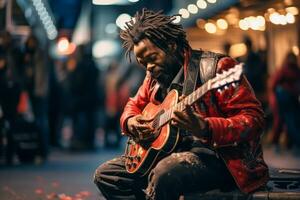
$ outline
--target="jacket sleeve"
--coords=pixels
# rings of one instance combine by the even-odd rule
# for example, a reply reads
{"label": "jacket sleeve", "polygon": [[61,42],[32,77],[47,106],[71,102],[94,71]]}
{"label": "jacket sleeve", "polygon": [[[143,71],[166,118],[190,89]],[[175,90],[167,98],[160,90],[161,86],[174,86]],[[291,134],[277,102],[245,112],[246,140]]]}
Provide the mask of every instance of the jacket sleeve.
{"label": "jacket sleeve", "polygon": [[147,74],[143,82],[143,83],[138,90],[135,96],[129,99],[125,106],[122,114],[120,118],[120,124],[122,132],[122,134],[128,134],[127,124],[127,120],[131,117],[135,116],[136,115],[141,114],[146,105],[150,102],[150,88],[152,84],[152,80],[150,76]]}
{"label": "jacket sleeve", "polygon": [[[262,110],[260,102],[256,98],[254,93],[249,83],[243,75],[237,87],[233,87],[231,84],[227,89],[222,89],[221,92],[215,91],[213,92],[215,96],[217,105],[223,117],[209,117],[205,119],[208,121],[211,133],[211,143],[215,148],[230,145],[235,145],[243,141],[248,141],[253,139],[259,137],[262,132],[264,125],[264,114]],[[224,70],[227,70],[235,65],[237,63],[234,60],[228,57],[226,57],[221,59],[218,63],[217,68],[218,73]]]}

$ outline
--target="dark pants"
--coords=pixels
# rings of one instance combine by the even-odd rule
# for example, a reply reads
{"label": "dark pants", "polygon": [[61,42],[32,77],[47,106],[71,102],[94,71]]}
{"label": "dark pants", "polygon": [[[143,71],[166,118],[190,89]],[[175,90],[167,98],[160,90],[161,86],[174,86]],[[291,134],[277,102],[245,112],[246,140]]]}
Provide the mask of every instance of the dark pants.
{"label": "dark pants", "polygon": [[300,123],[300,105],[297,96],[294,96],[289,92],[285,89],[279,86],[278,86],[275,91],[279,109],[279,114],[281,119],[282,119],[281,123],[283,123],[282,126],[285,125],[287,130],[288,136],[292,143],[296,145],[296,146],[300,146],[300,137],[299,133]]}
{"label": "dark pants", "polygon": [[157,200],[178,200],[181,194],[197,191],[203,192],[217,188],[224,189],[229,187],[232,189],[235,185],[233,179],[229,173],[224,163],[214,155],[202,153],[193,153],[189,151],[187,152],[173,153],[160,161],[151,171],[147,176],[141,177],[136,174],[129,174],[126,170],[124,164],[125,158],[123,157],[116,158],[105,163],[98,168],[95,173],[94,181],[102,193],[108,200],[123,199],[129,200],[134,199],[140,200],[144,199]]}

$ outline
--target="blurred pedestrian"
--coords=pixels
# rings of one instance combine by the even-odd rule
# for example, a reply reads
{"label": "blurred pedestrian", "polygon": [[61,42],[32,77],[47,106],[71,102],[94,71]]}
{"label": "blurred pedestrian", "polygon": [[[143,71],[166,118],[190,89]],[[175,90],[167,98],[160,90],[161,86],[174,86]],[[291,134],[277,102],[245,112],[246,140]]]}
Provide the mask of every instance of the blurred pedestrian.
{"label": "blurred pedestrian", "polygon": [[91,55],[88,51],[84,45],[77,47],[76,53],[72,54],[66,64],[68,72],[66,82],[67,102],[66,104],[67,108],[67,112],[72,119],[73,129],[73,135],[71,139],[71,150],[95,150],[95,138],[96,120],[96,116],[99,104],[98,89],[98,83],[99,71],[96,67]]}
{"label": "blurred pedestrian", "polygon": [[259,54],[253,48],[253,44],[251,38],[247,36],[245,36],[243,40],[243,41],[246,46],[247,50],[245,55],[241,57],[238,58],[239,61],[244,63],[244,73],[258,98],[261,102],[261,97],[264,92],[264,86],[265,84],[264,79],[266,75],[266,65],[262,61]]}
{"label": "blurred pedestrian", "polygon": [[271,133],[268,136],[268,141],[270,141],[274,144],[278,146],[280,137],[282,132],[286,132],[288,137],[288,141],[284,141],[287,145],[289,141],[299,147],[300,147],[300,133],[299,135],[300,123],[300,70],[296,55],[289,51],[286,56],[280,69],[272,76],[271,81],[270,94],[269,98],[270,106],[273,112],[273,125]]}
{"label": "blurred pedestrian", "polygon": [[24,78],[23,80],[25,88],[29,95],[30,104],[31,104],[35,122],[37,126],[41,131],[42,135],[41,136],[42,147],[41,152],[42,158],[46,159],[48,154],[49,148],[49,136],[48,113],[48,96],[49,78],[48,57],[46,52],[40,48],[39,42],[35,35],[30,34],[26,40],[24,45],[23,58]]}
{"label": "blurred pedestrian", "polygon": [[[4,49],[4,45],[0,45],[0,108],[1,112],[0,117],[0,131],[6,132],[6,135],[0,135],[6,138],[7,142],[5,149],[5,159],[7,164],[12,164],[14,151],[13,144],[13,140],[11,130],[15,128],[18,115],[18,106],[20,98],[21,92],[21,87],[20,83],[14,80],[10,74],[8,58],[7,57],[7,53]],[[2,142],[3,138],[0,138]]]}

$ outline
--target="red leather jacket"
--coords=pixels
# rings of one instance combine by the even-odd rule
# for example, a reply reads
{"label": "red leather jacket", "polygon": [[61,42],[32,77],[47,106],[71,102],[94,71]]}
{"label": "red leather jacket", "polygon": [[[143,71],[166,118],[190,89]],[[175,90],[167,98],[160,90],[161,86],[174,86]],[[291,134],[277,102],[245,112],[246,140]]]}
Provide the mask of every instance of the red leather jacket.
{"label": "red leather jacket", "polygon": [[[269,179],[268,168],[264,161],[260,142],[260,138],[264,124],[264,114],[260,104],[247,80],[243,77],[238,87],[230,87],[220,93],[217,90],[207,93],[202,99],[207,109],[202,111],[200,107],[196,102],[195,109],[203,115],[209,124],[211,135],[209,142],[211,146],[225,162],[227,167],[240,189],[245,193],[249,193],[266,184]],[[154,97],[157,90],[157,83],[147,74],[143,83],[134,98],[130,98],[124,109],[123,113],[120,120],[122,129],[124,134],[128,133],[127,126],[127,119],[142,112],[143,108],[150,102],[158,104]],[[219,60],[217,64],[217,72],[231,68],[237,63],[229,57],[224,57]]]}

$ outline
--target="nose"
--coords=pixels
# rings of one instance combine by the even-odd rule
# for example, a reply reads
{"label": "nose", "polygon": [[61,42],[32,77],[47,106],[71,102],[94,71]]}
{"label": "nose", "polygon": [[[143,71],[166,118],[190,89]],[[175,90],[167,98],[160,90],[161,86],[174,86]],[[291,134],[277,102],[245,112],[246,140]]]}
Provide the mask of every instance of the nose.
{"label": "nose", "polygon": [[155,66],[153,63],[148,63],[147,66],[146,70],[147,68],[147,71],[152,72]]}

